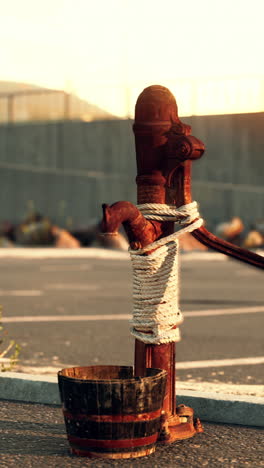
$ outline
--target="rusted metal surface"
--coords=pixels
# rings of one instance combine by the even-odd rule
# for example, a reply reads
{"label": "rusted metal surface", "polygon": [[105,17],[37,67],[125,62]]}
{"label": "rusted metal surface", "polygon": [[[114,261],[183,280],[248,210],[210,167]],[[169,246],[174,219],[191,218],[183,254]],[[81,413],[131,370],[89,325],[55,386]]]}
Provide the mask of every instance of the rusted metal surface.
{"label": "rusted metal surface", "polygon": [[234,258],[243,262],[261,269],[264,269],[264,257],[257,254],[248,250],[235,245],[219,238],[208,231],[204,226],[190,233],[203,244],[212,249]]}
{"label": "rusted metal surface", "polygon": [[[191,135],[191,127],[181,122],[178,116],[177,104],[174,97],[167,88],[160,86],[151,86],[142,92],[136,104],[134,130],[135,137],[137,164],[137,198],[138,204],[151,203],[170,204],[179,207],[192,201],[191,188],[191,168],[192,160],[198,159],[203,155],[205,148],[203,142]],[[181,415],[182,408],[176,406],[175,391],[175,343],[152,345],[136,340],[135,345],[135,374],[143,376],[147,367],[162,368],[168,372],[166,393],[163,408],[163,442],[167,443],[177,439],[187,438],[202,430],[200,423],[193,420],[193,410],[187,408],[186,422]],[[111,206],[104,205],[104,218],[102,224],[102,228],[104,232],[112,233],[117,231],[122,222],[128,236],[131,248],[136,249],[147,245],[162,237],[168,236],[174,232],[174,223],[170,221],[164,222],[146,220],[136,207],[128,202],[118,202]],[[202,243],[213,249],[260,268],[264,268],[264,258],[220,239],[202,227],[193,231],[192,235]]]}
{"label": "rusted metal surface", "polygon": [[[159,86],[153,86],[144,90],[139,97],[136,105],[135,122],[133,128],[135,136],[138,174],[136,181],[138,190],[137,200],[139,204],[148,203],[164,203],[178,206],[191,202],[190,191],[190,164],[186,165],[185,161],[201,157],[204,151],[204,145],[201,141],[190,135],[191,131],[190,126],[184,124],[179,120],[177,105],[174,97],[166,88]],[[180,433],[172,435],[172,427],[183,428],[176,411],[175,378],[175,343],[159,345],[149,345],[136,340],[135,347],[135,365],[136,373],[140,375],[148,365],[152,367],[156,366],[164,369],[168,372],[167,383],[167,389],[163,408],[166,415],[164,426],[169,425],[168,434],[164,439],[164,443],[180,438]],[[157,235],[156,239],[166,236],[174,232],[174,222],[156,222]],[[193,426],[187,428],[185,423],[184,430],[187,437],[195,433]]]}
{"label": "rusted metal surface", "polygon": [[117,233],[121,224],[123,224],[125,231],[126,231],[131,248],[136,249],[143,247],[156,240],[157,236],[158,226],[156,227],[157,223],[146,220],[136,206],[129,202],[123,201],[112,204],[112,206],[105,204],[103,206],[103,220],[101,224],[101,229],[103,233],[108,233],[113,234]]}

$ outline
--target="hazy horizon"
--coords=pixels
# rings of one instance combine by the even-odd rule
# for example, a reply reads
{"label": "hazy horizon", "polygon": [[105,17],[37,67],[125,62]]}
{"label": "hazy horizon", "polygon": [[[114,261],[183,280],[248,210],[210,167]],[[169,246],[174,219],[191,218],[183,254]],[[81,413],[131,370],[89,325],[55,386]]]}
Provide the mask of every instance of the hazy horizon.
{"label": "hazy horizon", "polygon": [[23,0],[10,0],[1,4],[0,37],[4,45],[1,55],[1,65],[0,81],[16,81],[73,92],[83,99],[121,117],[132,115],[136,98],[145,86],[160,84],[168,87],[174,93],[178,103],[180,115],[252,112],[258,112],[264,109],[264,77],[262,15],[264,11],[263,0],[253,0],[249,3],[243,0],[223,1],[219,4],[216,0],[190,0],[187,6],[177,0],[165,0],[161,3],[157,0],[99,0],[95,3],[90,0]]}

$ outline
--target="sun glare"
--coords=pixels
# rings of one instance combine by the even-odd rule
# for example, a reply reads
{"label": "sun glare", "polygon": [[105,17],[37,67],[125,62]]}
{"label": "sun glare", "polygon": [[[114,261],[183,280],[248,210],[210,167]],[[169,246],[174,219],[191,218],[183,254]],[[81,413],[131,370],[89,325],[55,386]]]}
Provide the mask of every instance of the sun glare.
{"label": "sun glare", "polygon": [[264,0],[243,1],[190,0],[187,5],[177,0],[101,0],[95,2],[91,0],[48,0],[36,2],[32,0],[10,0],[1,6],[0,33],[1,42],[6,46],[2,48],[0,80],[24,82],[65,90],[69,86],[79,96],[119,116],[133,116],[133,109],[137,95],[146,85],[161,84],[169,87],[177,98],[181,115],[263,111],[264,87],[263,36],[262,20],[264,11]]}

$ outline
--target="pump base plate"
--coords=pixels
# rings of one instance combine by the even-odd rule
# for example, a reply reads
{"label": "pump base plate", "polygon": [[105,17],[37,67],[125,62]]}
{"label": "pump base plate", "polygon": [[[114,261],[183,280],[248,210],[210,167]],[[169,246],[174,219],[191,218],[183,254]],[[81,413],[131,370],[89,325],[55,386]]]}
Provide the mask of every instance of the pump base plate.
{"label": "pump base plate", "polygon": [[194,436],[195,434],[203,432],[203,428],[201,423],[198,418],[194,419],[194,413],[193,409],[184,405],[179,405],[176,409],[176,415],[164,420],[160,434],[158,442],[164,444],[169,444],[174,442],[174,441],[186,439]]}

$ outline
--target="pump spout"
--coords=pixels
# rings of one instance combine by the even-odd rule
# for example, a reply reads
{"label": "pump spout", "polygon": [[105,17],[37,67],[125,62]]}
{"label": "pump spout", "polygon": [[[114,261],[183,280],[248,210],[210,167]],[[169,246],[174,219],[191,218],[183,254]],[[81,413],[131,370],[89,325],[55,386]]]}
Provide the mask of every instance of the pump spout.
{"label": "pump spout", "polygon": [[126,232],[131,248],[134,249],[139,249],[153,242],[162,234],[160,228],[160,223],[147,220],[135,205],[126,201],[119,201],[110,206],[106,204],[102,204],[103,212],[103,219],[101,223],[101,231],[104,235],[117,233],[122,223]]}

